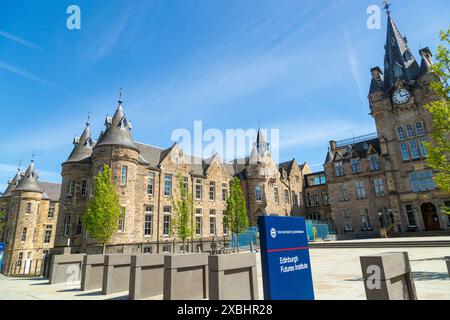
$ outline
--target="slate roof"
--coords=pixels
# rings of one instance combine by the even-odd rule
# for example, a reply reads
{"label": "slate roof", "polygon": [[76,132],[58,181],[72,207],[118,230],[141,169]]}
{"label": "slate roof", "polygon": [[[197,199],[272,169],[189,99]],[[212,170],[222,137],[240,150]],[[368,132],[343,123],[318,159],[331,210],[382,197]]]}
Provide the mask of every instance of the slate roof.
{"label": "slate roof", "polygon": [[380,143],[378,138],[374,138],[366,141],[363,141],[345,146],[340,147],[333,151],[329,151],[327,158],[331,157],[334,161],[337,153],[338,154],[342,155],[343,159],[349,159],[355,157],[363,158],[367,158],[369,154],[369,150],[373,149],[376,153],[380,154]]}
{"label": "slate roof", "polygon": [[51,201],[59,201],[61,192],[61,184],[59,183],[39,182],[39,186],[40,186],[43,192],[45,197]]}
{"label": "slate roof", "polygon": [[41,193],[43,192],[38,182],[38,174],[35,169],[34,162],[35,161],[32,161],[29,166],[25,173],[23,175],[16,187],[15,186],[14,190],[19,191],[24,191],[37,192]]}

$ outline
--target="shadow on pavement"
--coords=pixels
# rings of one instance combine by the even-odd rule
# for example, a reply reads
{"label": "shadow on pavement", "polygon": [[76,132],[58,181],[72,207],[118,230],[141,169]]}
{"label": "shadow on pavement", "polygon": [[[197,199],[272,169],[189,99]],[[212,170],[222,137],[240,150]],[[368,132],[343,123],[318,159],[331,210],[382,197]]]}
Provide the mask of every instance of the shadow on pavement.
{"label": "shadow on pavement", "polygon": [[102,290],[100,290],[98,291],[86,292],[81,294],[75,295],[77,296],[81,296],[79,297],[86,296],[98,296],[102,295]]}

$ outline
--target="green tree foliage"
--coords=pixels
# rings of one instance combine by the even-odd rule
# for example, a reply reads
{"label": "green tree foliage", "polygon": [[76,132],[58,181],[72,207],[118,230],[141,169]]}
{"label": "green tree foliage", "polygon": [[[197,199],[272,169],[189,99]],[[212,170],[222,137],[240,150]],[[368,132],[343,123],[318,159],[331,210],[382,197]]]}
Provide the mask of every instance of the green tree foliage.
{"label": "green tree foliage", "polygon": [[[432,89],[441,99],[432,102],[424,107],[431,113],[433,121],[433,130],[431,134],[431,142],[426,143],[428,154],[427,161],[430,167],[438,171],[435,177],[436,184],[444,191],[450,192],[450,164],[449,160],[450,154],[450,51],[449,47],[450,43],[450,29],[443,31],[440,34],[441,41],[445,44],[439,45],[435,63],[432,67],[432,72],[439,77],[439,81],[436,81],[431,84]],[[446,213],[450,213],[448,209]]]}
{"label": "green tree foliage", "polygon": [[192,220],[192,209],[193,205],[192,194],[188,190],[188,186],[184,182],[183,177],[179,174],[177,177],[178,182],[179,196],[175,196],[175,192],[172,198],[173,214],[171,220],[172,229],[172,233],[183,242],[183,252],[185,252],[185,243],[187,239],[193,235]]}
{"label": "green tree foliage", "polygon": [[90,202],[86,213],[83,219],[83,223],[90,236],[100,242],[103,246],[103,252],[105,252],[106,245],[112,236],[118,229],[118,224],[121,212],[121,208],[119,202],[119,198],[115,190],[112,180],[112,176],[111,169],[105,164],[102,171],[100,171],[95,179],[94,195]]}
{"label": "green tree foliage", "polygon": [[[230,193],[227,199],[226,207],[226,222],[228,225],[231,232],[236,234],[237,240],[239,244],[239,234],[246,230],[248,228],[249,224],[246,206],[245,200],[241,186],[240,181],[237,177],[233,177],[230,182]],[[239,245],[238,250],[239,252]]]}

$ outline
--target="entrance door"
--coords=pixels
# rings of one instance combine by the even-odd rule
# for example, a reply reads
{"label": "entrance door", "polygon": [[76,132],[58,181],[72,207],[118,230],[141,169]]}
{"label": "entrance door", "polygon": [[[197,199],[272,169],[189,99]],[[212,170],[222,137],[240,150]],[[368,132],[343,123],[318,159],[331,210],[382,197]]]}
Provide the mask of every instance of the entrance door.
{"label": "entrance door", "polygon": [[430,203],[426,203],[422,204],[421,209],[422,214],[425,228],[426,231],[433,231],[440,230],[440,225],[436,207],[434,204]]}

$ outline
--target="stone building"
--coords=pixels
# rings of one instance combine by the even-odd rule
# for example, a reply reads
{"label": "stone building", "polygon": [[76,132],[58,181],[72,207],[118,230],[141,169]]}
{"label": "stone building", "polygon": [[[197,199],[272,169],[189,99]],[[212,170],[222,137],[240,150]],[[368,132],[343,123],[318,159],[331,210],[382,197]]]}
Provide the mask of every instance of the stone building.
{"label": "stone building", "polygon": [[38,174],[35,168],[34,162],[31,163],[25,173],[18,171],[14,178],[8,182],[8,187],[0,198],[0,211],[4,212],[5,216],[4,220],[5,224],[0,240],[6,244],[3,267],[2,272],[6,274],[23,273],[27,274],[40,271],[44,257],[54,245],[56,224],[59,208],[60,184],[44,182],[38,181]]}
{"label": "stone building", "polygon": [[55,247],[71,246],[75,252],[94,246],[96,243],[83,228],[82,218],[86,211],[89,200],[93,195],[94,178],[105,164],[112,168],[114,185],[119,196],[122,212],[117,231],[111,238],[109,251],[177,252],[183,249],[171,233],[172,197],[178,195],[178,176],[182,177],[184,185],[193,196],[193,215],[192,219],[194,235],[188,249],[197,251],[196,247],[209,242],[223,239],[229,232],[223,222],[230,179],[236,175],[241,179],[248,209],[250,224],[255,225],[257,215],[269,214],[282,215],[304,215],[302,207],[303,172],[310,172],[307,165],[298,166],[295,160],[279,165],[275,164],[270,155],[270,147],[260,129],[251,154],[248,158],[226,163],[216,155],[208,159],[203,159],[184,154],[179,145],[175,144],[169,148],[161,148],[134,141],[131,132],[131,124],[125,115],[121,98],[118,107],[113,117],[107,117],[105,123],[106,127],[97,140],[93,140],[88,122],[81,137],[74,139],[74,148],[67,160],[62,165],[61,207],[56,234]]}
{"label": "stone building", "polygon": [[311,220],[318,221],[325,221],[332,222],[331,209],[330,205],[329,194],[326,175],[324,171],[313,173],[304,175],[305,183],[305,201],[306,217]]}
{"label": "stone building", "polygon": [[[450,218],[443,210],[443,206],[450,206],[450,194],[444,192],[435,186],[433,179],[434,172],[426,163],[427,152],[423,143],[428,140],[433,129],[431,114],[423,107],[428,103],[439,98],[431,90],[430,83],[437,79],[430,71],[432,64],[432,54],[428,48],[420,49],[421,63],[419,64],[409,49],[406,38],[402,36],[388,10],[387,37],[385,49],[384,74],[380,67],[371,68],[372,77],[369,95],[370,114],[374,118],[377,130],[376,134],[364,136],[338,142],[331,141],[324,166],[332,216],[337,226],[338,232],[352,237],[369,236],[378,236],[380,228],[387,226],[392,230],[397,232],[414,231],[435,231],[450,228]],[[308,185],[305,192],[312,190]]]}

